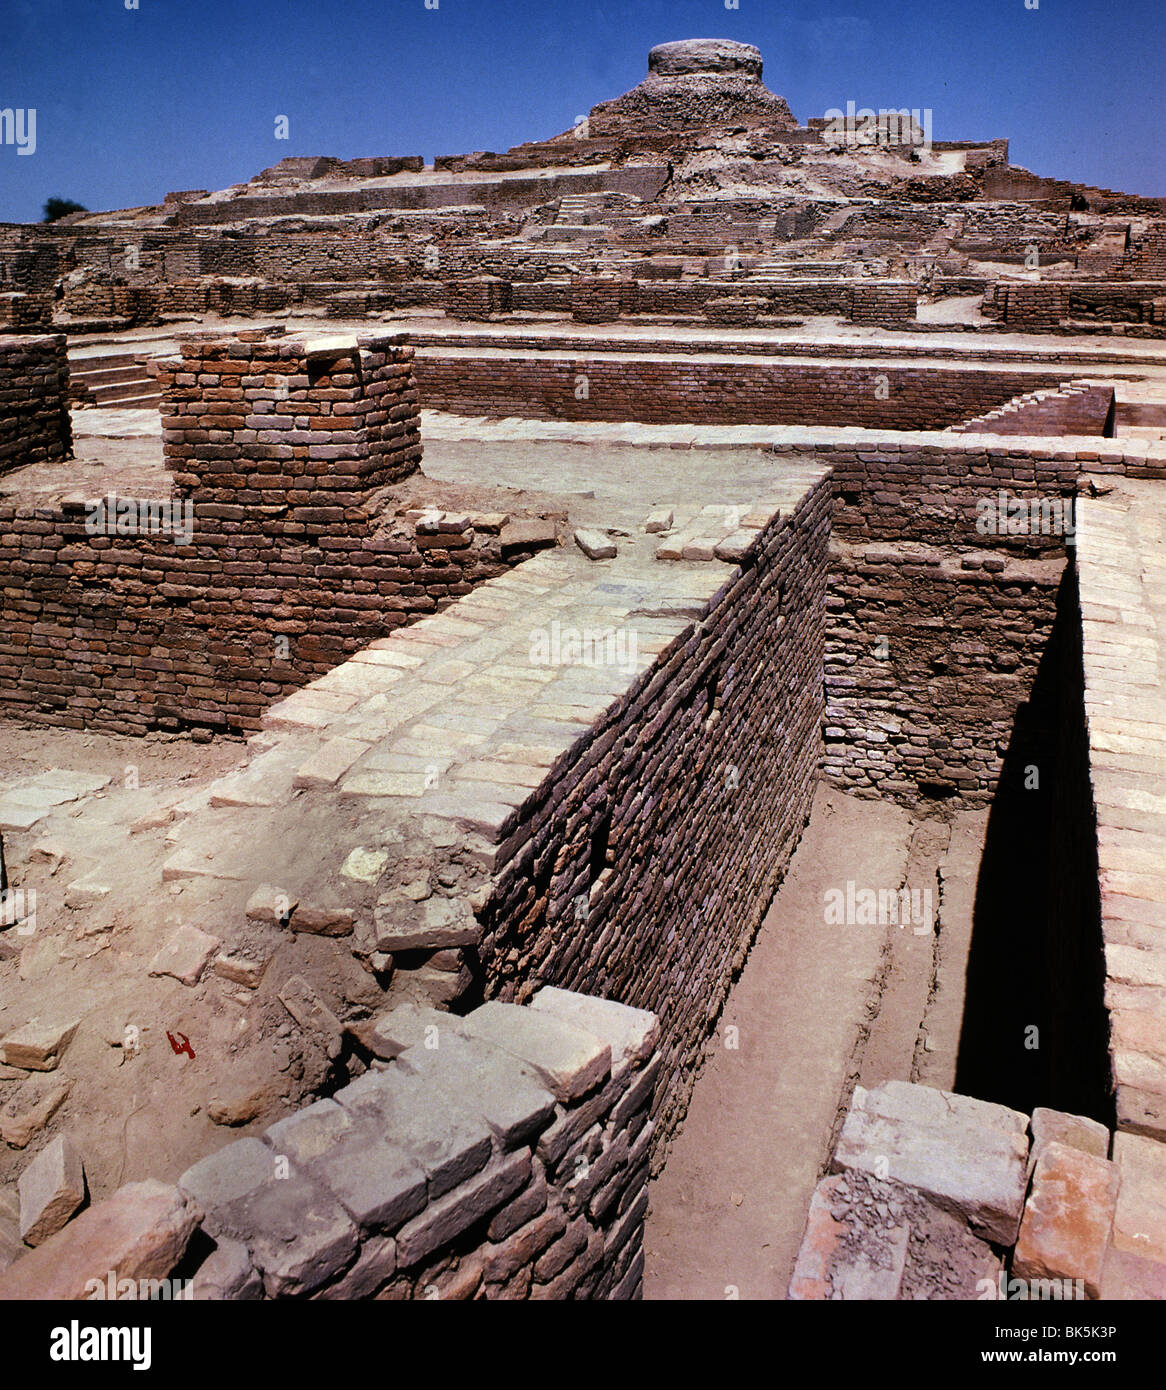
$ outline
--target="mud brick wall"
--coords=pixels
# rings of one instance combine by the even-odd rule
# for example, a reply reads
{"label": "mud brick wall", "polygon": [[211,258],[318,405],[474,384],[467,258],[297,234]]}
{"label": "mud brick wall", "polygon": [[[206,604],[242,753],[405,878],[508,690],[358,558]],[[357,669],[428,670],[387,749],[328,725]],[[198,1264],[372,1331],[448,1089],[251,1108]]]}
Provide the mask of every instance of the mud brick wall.
{"label": "mud brick wall", "polygon": [[495,314],[510,312],[512,305],[512,287],[509,281],[493,277],[480,278],[448,282],[444,287],[444,307],[448,316],[464,319],[487,319]]}
{"label": "mud brick wall", "polygon": [[835,540],[831,544],[826,650],[825,778],[848,792],[914,803],[924,797],[951,797],[967,805],[989,805],[1010,739],[1015,711],[1027,698],[1055,620],[1056,593],[1064,568],[1064,559],[1020,560],[986,550],[958,555],[916,544],[864,545]]}
{"label": "mud brick wall", "polygon": [[496,855],[496,888],[478,917],[484,928],[479,950],[490,994],[523,1000],[541,983],[597,991],[660,1016],[662,1069],[653,1115],[659,1127],[654,1163],[685,1112],[702,1048],[808,816],[820,758],[823,705],[823,622],[831,500],[828,480],[820,475],[791,514],[772,519],[709,603],[706,613],[669,645],[531,801]]}
{"label": "mud brick wall", "polygon": [[570,305],[572,318],[579,322],[594,323],[612,322],[627,314],[636,312],[636,282],[615,277],[591,277],[581,276],[572,280],[570,288]]}
{"label": "mud brick wall", "polygon": [[72,436],[67,404],[69,377],[65,338],[62,334],[32,337],[0,336],[0,475],[32,463],[60,461],[72,457]]}
{"label": "mud brick wall", "polygon": [[1002,301],[1002,316],[1004,321],[1018,326],[1036,328],[1057,326],[1068,316],[1070,299],[1068,285],[1007,283],[997,286],[997,302]]}
{"label": "mud brick wall", "polygon": [[[553,419],[632,421],[649,423],[850,425],[901,430],[941,429],[992,409],[1023,391],[1059,386],[1061,373],[880,366],[830,366],[736,358],[717,360],[598,354],[585,349],[574,355],[517,352],[488,356],[436,346],[419,348],[415,367],[424,407],[460,414]],[[579,393],[579,376],[587,376],[587,393]]]}
{"label": "mud brick wall", "polygon": [[134,1227],[137,1251],[152,1250],[156,1277],[186,1270],[193,1300],[317,1299],[322,1300],[633,1300],[641,1297],[652,1092],[659,1065],[653,1016],[603,999],[547,989],[526,1008],[491,1002],[460,1019],[431,1010],[398,1010],[400,1052],[393,1062],[269,1127],[263,1136],[230,1143],[186,1170],[175,1188],[156,1182],[128,1184],[17,1261],[0,1279],[0,1298],[83,1298],[89,1278],[105,1284],[112,1257],[100,1230],[118,1213]]}
{"label": "mud brick wall", "polygon": [[192,344],[162,372],[165,446],[174,491],[160,478],[156,498],[193,505],[193,541],[184,545],[172,534],[92,535],[86,524],[91,498],[0,500],[0,710],[43,723],[137,733],[156,727],[255,730],[265,708],[394,628],[445,605],[523,557],[503,554],[498,536],[476,531],[470,516],[448,517],[433,535],[410,520],[382,513],[382,489],[416,470],[421,453],[410,348],[391,338],[315,349],[300,343],[243,343],[232,340]]}
{"label": "mud brick wall", "polygon": [[888,284],[854,285],[852,289],[849,317],[853,322],[889,325],[915,320],[917,308],[917,290],[914,285],[903,283]]}

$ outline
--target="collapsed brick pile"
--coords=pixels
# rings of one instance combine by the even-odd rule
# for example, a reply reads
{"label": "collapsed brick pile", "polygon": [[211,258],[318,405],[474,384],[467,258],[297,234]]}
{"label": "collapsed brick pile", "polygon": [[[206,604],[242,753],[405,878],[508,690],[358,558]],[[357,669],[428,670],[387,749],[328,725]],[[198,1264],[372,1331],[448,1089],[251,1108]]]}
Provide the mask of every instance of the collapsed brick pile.
{"label": "collapsed brick pile", "polygon": [[192,1166],[173,1187],[152,1180],[130,1184],[70,1221],[85,1195],[82,1165],[59,1141],[41,1152],[21,1180],[21,1228],[33,1248],[0,1277],[0,1299],[92,1299],[127,1281],[176,1279],[190,1286],[174,1296],[221,1300],[308,1297],[328,1299],[635,1299],[640,1293],[652,1089],[659,1069],[653,1016],[606,1001],[545,988],[526,1009],[492,1002],[460,1019],[430,1010],[404,1009],[381,1020],[381,1044],[394,1059],[253,1138],[238,1140]]}
{"label": "collapsed brick pile", "polygon": [[816,1188],[788,1297],[795,1300],[1032,1299],[1166,1298],[1166,1239],[1147,1215],[1166,1176],[1166,1151],[1152,1140],[1125,1132],[1112,1133],[1093,1120],[1038,1107],[1030,1117],[1002,1106],[903,1082],[887,1082],[867,1092],[857,1090],[833,1156],[830,1173]]}

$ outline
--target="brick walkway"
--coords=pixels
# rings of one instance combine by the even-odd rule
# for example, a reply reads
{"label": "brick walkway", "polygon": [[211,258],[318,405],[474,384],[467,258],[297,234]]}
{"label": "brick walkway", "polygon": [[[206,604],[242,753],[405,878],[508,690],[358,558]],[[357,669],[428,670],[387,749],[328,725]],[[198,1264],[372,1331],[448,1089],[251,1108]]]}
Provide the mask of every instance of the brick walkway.
{"label": "brick walkway", "polygon": [[1078,559],[1084,631],[1085,695],[1098,841],[1111,1039],[1119,1127],[1166,1140],[1166,702],[1166,497],[1155,483],[1123,479],[1109,496],[1078,503]]}

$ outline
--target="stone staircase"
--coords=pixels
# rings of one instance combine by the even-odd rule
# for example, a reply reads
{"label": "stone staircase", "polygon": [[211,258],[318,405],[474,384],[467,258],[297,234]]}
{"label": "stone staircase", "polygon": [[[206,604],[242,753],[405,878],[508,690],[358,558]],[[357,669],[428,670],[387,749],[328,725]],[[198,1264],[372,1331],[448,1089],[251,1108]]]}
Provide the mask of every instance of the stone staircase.
{"label": "stone staircase", "polygon": [[70,363],[71,394],[75,403],[85,406],[125,409],[157,409],[161,399],[161,392],[155,380],[148,375],[145,365],[133,353],[115,353],[98,357],[81,358]]}
{"label": "stone staircase", "polygon": [[554,223],[545,229],[542,239],[549,242],[572,241],[586,241],[602,239],[611,233],[612,227],[602,220],[605,213],[604,194],[566,194],[561,199]]}
{"label": "stone staircase", "polygon": [[597,212],[603,213],[603,194],[566,194],[561,199],[555,225],[578,227],[592,225],[593,215]]}
{"label": "stone staircase", "polygon": [[1113,436],[1114,388],[1085,381],[1072,381],[1057,388],[1047,388],[1018,395],[995,409],[951,427],[951,432],[1020,435],[1094,435]]}

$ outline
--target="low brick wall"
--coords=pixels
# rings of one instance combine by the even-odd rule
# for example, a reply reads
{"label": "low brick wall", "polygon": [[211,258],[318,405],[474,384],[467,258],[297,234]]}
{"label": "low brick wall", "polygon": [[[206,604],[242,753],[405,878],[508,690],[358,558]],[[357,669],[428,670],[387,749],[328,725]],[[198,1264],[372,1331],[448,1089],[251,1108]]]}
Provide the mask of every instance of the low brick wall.
{"label": "low brick wall", "polygon": [[20,334],[42,331],[52,324],[52,304],[51,295],[41,292],[10,292],[0,293],[0,332],[7,334]]}
{"label": "low brick wall", "polygon": [[0,337],[0,475],[34,463],[60,461],[72,457],[72,436],[67,404],[69,374],[64,335],[33,337]]}
{"label": "low brick wall", "polygon": [[1007,323],[1022,328],[1056,327],[1068,316],[1070,291],[1067,284],[1024,284],[1017,282],[996,285],[996,301],[1001,307],[1003,320]]}
{"label": "low brick wall", "polygon": [[444,286],[444,303],[447,314],[460,319],[487,319],[496,314],[507,313],[511,310],[511,285],[509,281],[493,277],[484,277],[450,282]]}
{"label": "low brick wall", "polygon": [[74,495],[0,502],[0,710],[50,724],[137,733],[153,728],[256,729],[264,708],[394,628],[442,607],[524,556],[521,549],[504,556],[500,537],[463,516],[441,516],[431,528],[393,514],[385,488],[415,472],[421,452],[410,349],[394,338],[353,345],[219,341],[191,344],[162,371],[165,448],[174,488],[163,474],[151,495],[113,501]]}
{"label": "low brick wall", "polygon": [[857,426],[903,430],[942,429],[994,408],[1022,391],[1058,387],[1065,373],[894,366],[827,366],[750,358],[652,357],[630,353],[603,355],[584,349],[574,356],[512,352],[480,356],[468,349],[418,348],[416,369],[423,407],[457,414],[579,420],[628,420],[649,423],[718,424],[753,423]]}
{"label": "low brick wall", "polygon": [[[658,1070],[655,1018],[616,1003],[551,989],[539,992],[528,1009],[492,1002],[460,1019],[430,1010],[401,1010],[386,1021],[401,1046],[396,1060],[268,1128],[263,1137],[235,1141],[186,1170],[176,1188],[153,1182],[129,1184],[63,1228],[0,1275],[0,1300],[104,1297],[111,1281],[165,1278],[188,1269],[195,1300],[250,1300],[279,1298],[417,1300],[520,1299],[637,1299],[641,1292],[653,1083]],[[193,1253],[209,1239],[217,1247],[197,1264]]]}
{"label": "low brick wall", "polygon": [[654,1113],[664,1145],[685,1113],[701,1051],[809,814],[821,753],[823,628],[830,507],[829,482],[816,472],[796,508],[770,520],[694,626],[675,639],[530,799],[496,854],[495,888],[482,914],[481,957],[489,993],[522,1000],[540,983],[598,990],[660,1015],[663,1078]]}
{"label": "low brick wall", "polygon": [[636,312],[637,286],[634,280],[608,276],[573,278],[570,288],[570,308],[572,318],[579,322],[592,323],[612,322]]}
{"label": "low brick wall", "polygon": [[912,283],[897,283],[858,285],[852,287],[849,317],[852,322],[891,325],[915,320],[917,309],[917,289]]}

